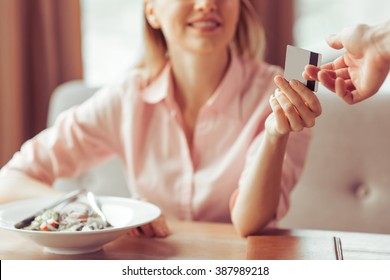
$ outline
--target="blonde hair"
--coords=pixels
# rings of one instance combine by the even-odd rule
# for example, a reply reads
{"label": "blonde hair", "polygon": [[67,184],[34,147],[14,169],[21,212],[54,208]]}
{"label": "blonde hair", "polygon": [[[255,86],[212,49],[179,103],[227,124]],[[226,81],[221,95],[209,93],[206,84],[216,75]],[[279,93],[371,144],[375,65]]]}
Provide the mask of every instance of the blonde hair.
{"label": "blonde hair", "polygon": [[[240,15],[231,48],[236,51],[238,55],[245,59],[263,60],[265,48],[265,34],[263,26],[257,13],[252,3],[253,0],[241,0]],[[140,58],[136,68],[140,73],[144,82],[148,83],[160,73],[164,67],[167,61],[167,43],[161,29],[156,29],[152,27],[144,15],[144,43],[145,41],[144,51]]]}

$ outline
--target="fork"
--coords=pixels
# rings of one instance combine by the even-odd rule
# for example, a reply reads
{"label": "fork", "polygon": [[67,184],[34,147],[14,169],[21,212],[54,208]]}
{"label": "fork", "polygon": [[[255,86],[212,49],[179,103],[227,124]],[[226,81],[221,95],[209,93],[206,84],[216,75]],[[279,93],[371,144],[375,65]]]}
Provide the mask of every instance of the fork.
{"label": "fork", "polygon": [[106,217],[100,208],[97,201],[95,196],[94,193],[93,193],[89,191],[87,194],[87,199],[88,201],[95,213],[97,213],[103,221],[107,227],[112,227],[112,226],[108,221]]}

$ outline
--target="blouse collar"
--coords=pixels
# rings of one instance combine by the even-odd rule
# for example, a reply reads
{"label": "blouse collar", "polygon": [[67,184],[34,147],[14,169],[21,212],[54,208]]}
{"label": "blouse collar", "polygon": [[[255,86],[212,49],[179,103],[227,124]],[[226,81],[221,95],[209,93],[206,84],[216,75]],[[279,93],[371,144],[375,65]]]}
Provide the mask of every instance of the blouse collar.
{"label": "blouse collar", "polygon": [[[206,103],[206,105],[221,113],[236,119],[240,117],[240,102],[243,86],[245,82],[242,62],[234,52],[231,52],[231,59],[230,64],[221,82],[215,91]],[[143,91],[142,96],[144,101],[151,104],[156,104],[165,99],[170,98],[172,87],[173,89],[172,73],[172,69],[169,61],[157,78],[148,86]]]}

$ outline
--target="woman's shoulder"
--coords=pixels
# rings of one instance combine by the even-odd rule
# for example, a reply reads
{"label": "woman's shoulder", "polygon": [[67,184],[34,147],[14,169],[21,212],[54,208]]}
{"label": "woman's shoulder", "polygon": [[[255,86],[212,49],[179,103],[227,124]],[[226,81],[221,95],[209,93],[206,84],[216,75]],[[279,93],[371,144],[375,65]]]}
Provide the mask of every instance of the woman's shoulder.
{"label": "woman's shoulder", "polygon": [[163,71],[168,67],[164,67],[157,75],[151,76],[148,72],[140,68],[134,67],[129,69],[121,76],[114,82],[114,86],[121,88],[124,93],[141,93],[158,81],[166,77],[162,74],[167,71]]}
{"label": "woman's shoulder", "polygon": [[109,99],[113,100],[117,100],[122,103],[123,99],[133,99],[140,95],[139,93],[141,92],[144,86],[143,77],[142,72],[136,69],[132,68],[124,72],[115,78],[104,85],[100,87],[99,91],[94,95],[98,98]]}
{"label": "woman's shoulder", "polygon": [[135,68],[131,68],[123,73],[115,80],[109,85],[110,87],[119,89],[123,92],[133,91],[137,91],[141,89],[143,84],[142,72],[139,70]]}
{"label": "woman's shoulder", "polygon": [[[117,107],[131,107],[146,103],[155,103],[155,101],[162,97],[168,87],[169,81],[167,71],[164,70],[155,77],[148,79],[144,71],[136,68],[132,68],[125,72],[113,82],[101,89],[101,94],[103,99],[110,99],[110,103],[115,103]],[[170,68],[163,68],[166,69]]]}

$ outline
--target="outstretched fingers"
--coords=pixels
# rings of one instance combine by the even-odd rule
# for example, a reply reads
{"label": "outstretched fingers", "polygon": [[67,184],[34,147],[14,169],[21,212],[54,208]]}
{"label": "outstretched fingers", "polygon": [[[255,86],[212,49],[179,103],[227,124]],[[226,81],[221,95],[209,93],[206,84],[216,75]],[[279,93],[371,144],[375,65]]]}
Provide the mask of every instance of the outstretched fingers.
{"label": "outstretched fingers", "polygon": [[318,80],[318,74],[321,70],[320,68],[309,64],[310,65],[306,65],[303,74],[302,72],[302,77],[306,80]]}

